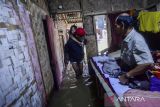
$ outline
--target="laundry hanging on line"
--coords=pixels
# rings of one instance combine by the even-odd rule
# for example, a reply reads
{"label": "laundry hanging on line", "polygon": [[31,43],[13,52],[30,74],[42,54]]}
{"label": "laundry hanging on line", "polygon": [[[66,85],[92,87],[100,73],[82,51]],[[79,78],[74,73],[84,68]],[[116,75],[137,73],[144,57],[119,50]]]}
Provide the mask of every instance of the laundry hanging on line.
{"label": "laundry hanging on line", "polygon": [[145,31],[150,32],[156,33],[160,32],[160,12],[147,12],[141,11],[139,14],[138,18],[136,19],[138,19],[140,23],[139,30],[143,32],[147,32]]}

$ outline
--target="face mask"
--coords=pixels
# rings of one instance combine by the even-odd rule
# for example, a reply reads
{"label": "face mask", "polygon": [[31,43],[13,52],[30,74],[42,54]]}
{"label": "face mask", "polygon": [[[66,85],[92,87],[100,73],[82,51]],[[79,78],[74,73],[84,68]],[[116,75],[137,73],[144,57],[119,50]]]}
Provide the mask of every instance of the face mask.
{"label": "face mask", "polygon": [[84,37],[80,37],[79,40],[81,42],[83,42],[85,38]]}

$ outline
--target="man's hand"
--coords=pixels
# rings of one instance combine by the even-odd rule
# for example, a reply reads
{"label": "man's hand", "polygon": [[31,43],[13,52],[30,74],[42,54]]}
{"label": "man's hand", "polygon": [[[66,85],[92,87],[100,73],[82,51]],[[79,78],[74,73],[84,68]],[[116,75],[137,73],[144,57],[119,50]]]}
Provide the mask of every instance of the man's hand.
{"label": "man's hand", "polygon": [[122,84],[126,85],[129,81],[126,77],[125,75],[127,74],[124,74],[118,77],[120,81]]}

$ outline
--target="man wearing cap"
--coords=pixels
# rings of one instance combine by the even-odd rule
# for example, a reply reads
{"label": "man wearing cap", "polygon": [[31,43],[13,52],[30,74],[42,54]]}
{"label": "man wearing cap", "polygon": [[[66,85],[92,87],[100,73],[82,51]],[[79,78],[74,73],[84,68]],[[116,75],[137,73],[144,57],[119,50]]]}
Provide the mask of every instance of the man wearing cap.
{"label": "man wearing cap", "polygon": [[123,13],[118,16],[115,21],[115,29],[117,34],[122,36],[124,39],[122,43],[121,50],[121,59],[122,65],[126,65],[124,67],[128,68],[126,74],[119,76],[119,79],[122,84],[126,84],[130,78],[132,78],[140,75],[144,75],[145,72],[148,66],[153,63],[153,59],[149,49],[142,35],[135,30],[133,26],[133,17],[129,16],[127,13]]}
{"label": "man wearing cap", "polygon": [[82,28],[77,28],[73,36],[71,37],[70,37],[65,46],[65,52],[66,60],[69,60],[71,63],[75,72],[76,76],[77,80],[78,79],[82,76],[83,70],[83,66],[84,52],[83,45],[84,45],[83,41],[84,43],[84,38],[86,33],[84,29]]}

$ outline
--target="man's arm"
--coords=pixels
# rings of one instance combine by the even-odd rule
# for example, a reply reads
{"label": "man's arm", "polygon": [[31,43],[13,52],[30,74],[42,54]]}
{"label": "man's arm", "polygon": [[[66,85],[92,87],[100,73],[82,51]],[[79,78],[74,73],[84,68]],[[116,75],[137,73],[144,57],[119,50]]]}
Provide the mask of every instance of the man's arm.
{"label": "man's arm", "polygon": [[148,63],[146,64],[140,64],[138,65],[134,68],[128,72],[126,74],[127,77],[133,77],[139,75],[144,74],[147,69],[151,64],[152,63]]}
{"label": "man's arm", "polygon": [[120,77],[119,75],[119,79],[122,84],[124,84],[128,83],[130,77],[131,79],[132,77],[140,75],[145,73],[147,69],[151,64],[152,63],[148,63],[146,64],[140,64],[138,65],[134,68],[125,74],[121,75]]}

